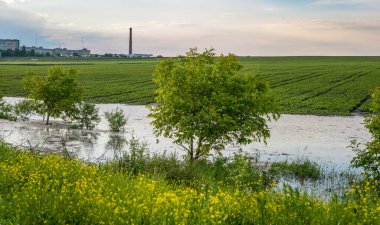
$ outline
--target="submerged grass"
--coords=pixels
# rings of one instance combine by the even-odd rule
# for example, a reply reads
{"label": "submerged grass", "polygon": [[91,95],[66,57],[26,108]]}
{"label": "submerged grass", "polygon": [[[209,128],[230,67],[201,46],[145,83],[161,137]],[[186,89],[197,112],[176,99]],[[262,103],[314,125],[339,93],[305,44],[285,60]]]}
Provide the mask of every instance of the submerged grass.
{"label": "submerged grass", "polygon": [[271,164],[270,169],[270,173],[275,175],[282,176],[290,176],[298,178],[303,180],[306,179],[317,179],[321,177],[321,168],[316,163],[309,160],[309,159],[304,158],[300,158],[293,161],[275,162]]}
{"label": "submerged grass", "polygon": [[[235,183],[216,182],[213,188],[209,186],[207,181],[192,183],[195,181],[183,182],[178,179],[176,183],[169,181],[163,177],[159,171],[141,172],[135,171],[114,162],[101,165],[86,163],[77,159],[72,159],[55,154],[42,154],[23,151],[0,143],[0,224],[7,224],[360,224],[380,224],[380,207],[378,183],[368,180],[359,184],[346,192],[342,198],[335,197],[327,200],[323,200],[287,187],[277,190],[273,189],[271,185],[261,188]],[[233,166],[231,171],[240,171],[244,166]],[[256,183],[262,183],[258,175]],[[131,153],[125,160],[133,158]],[[164,167],[165,163],[156,162]]]}

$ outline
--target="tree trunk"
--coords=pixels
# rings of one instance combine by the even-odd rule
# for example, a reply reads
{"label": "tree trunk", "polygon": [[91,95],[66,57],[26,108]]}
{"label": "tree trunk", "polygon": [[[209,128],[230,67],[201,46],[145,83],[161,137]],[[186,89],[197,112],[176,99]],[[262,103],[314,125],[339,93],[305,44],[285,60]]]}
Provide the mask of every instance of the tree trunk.
{"label": "tree trunk", "polygon": [[46,119],[46,125],[49,125],[49,121],[50,115],[48,112]]}
{"label": "tree trunk", "polygon": [[193,162],[194,158],[194,150],[193,141],[191,138],[190,152],[189,153],[190,157],[188,158],[190,158],[190,162]]}

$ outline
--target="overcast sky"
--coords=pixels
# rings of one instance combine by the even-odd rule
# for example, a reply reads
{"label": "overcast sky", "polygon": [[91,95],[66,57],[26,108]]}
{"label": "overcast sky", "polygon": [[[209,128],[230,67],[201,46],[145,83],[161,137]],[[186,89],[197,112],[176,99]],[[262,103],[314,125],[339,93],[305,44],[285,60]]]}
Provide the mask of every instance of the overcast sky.
{"label": "overcast sky", "polygon": [[38,46],[49,48],[60,47],[79,49],[83,46],[92,50],[93,53],[128,53],[128,29],[133,26],[134,40],[134,53],[151,53],[155,55],[173,56],[185,53],[191,46],[201,49],[213,47],[219,53],[234,53],[238,55],[264,56],[285,55],[380,55],[380,0],[193,0],[189,1],[179,0],[45,0],[0,0],[0,38],[20,39],[22,45],[31,46],[36,44],[36,33]]}

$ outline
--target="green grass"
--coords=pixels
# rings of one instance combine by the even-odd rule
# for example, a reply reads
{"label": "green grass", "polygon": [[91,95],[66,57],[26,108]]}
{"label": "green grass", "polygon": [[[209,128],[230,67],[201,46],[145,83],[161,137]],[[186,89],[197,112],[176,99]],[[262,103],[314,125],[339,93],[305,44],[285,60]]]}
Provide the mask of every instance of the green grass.
{"label": "green grass", "polygon": [[[367,110],[368,106],[369,91],[373,88],[380,85],[380,57],[243,57],[239,59],[244,67],[243,72],[256,73],[269,82],[281,106],[281,113],[329,115],[348,115],[360,109]],[[29,59],[0,59],[0,93],[6,96],[27,96],[22,87],[21,81],[26,72],[30,70],[39,74],[46,74],[49,67],[53,65],[61,65],[78,69],[80,73],[80,82],[84,89],[85,99],[98,103],[116,103],[145,104],[153,102],[155,85],[151,82],[154,69],[159,61],[158,59],[131,59],[127,60],[119,59],[42,59],[33,62]]]}
{"label": "green grass", "polygon": [[270,165],[270,170],[268,171],[272,174],[282,176],[292,176],[301,179],[316,179],[320,178],[321,174],[321,170],[319,166],[315,163],[311,161],[308,159],[301,159],[301,158],[291,162],[286,161],[282,162],[275,162]]}

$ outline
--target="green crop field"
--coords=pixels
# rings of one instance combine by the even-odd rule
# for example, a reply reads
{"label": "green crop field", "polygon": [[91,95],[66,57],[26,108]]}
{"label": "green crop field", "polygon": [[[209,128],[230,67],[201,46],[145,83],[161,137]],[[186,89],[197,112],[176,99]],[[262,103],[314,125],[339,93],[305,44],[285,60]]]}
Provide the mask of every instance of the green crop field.
{"label": "green crop field", "polygon": [[[380,57],[243,57],[239,59],[244,67],[243,72],[256,73],[269,82],[281,106],[281,112],[286,113],[329,115],[348,115],[360,109],[366,109],[370,89],[380,85]],[[155,85],[151,82],[154,69],[159,61],[158,59],[131,59],[127,60],[119,59],[41,59],[37,61],[22,59],[0,59],[0,92],[5,96],[26,96],[21,81],[27,71],[32,71],[38,74],[46,74],[49,67],[56,65],[60,65],[77,69],[80,74],[80,82],[83,88],[86,99],[98,103],[117,103],[144,104],[153,102]]]}

